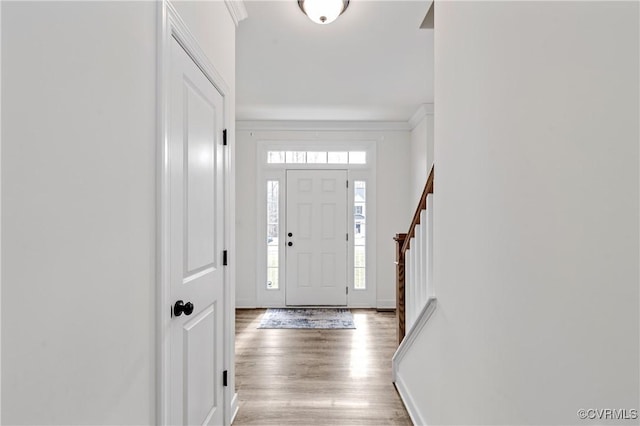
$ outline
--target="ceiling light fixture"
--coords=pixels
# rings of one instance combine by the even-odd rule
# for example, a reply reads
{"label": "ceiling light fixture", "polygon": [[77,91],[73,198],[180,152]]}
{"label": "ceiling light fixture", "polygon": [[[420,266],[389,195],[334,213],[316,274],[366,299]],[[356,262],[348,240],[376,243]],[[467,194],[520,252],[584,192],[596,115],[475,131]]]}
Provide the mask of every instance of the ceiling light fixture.
{"label": "ceiling light fixture", "polygon": [[349,0],[298,0],[298,4],[301,10],[314,22],[320,24],[328,24],[332,22],[346,10],[349,4]]}

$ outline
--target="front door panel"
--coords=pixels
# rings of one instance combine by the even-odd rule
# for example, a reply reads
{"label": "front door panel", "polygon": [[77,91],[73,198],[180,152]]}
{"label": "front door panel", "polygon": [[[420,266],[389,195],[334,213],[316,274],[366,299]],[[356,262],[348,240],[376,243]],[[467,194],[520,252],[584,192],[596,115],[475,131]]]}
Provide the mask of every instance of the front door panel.
{"label": "front door panel", "polygon": [[347,267],[347,172],[343,170],[288,170],[287,175],[287,205],[285,241],[286,247],[286,305],[347,305]]}

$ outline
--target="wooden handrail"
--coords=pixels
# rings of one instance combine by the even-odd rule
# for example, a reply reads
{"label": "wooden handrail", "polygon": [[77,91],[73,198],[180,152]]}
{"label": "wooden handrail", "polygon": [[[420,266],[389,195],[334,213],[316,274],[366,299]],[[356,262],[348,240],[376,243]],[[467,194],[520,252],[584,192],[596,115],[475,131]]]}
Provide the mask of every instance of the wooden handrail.
{"label": "wooden handrail", "polygon": [[434,183],[434,166],[432,166],[425,185],[424,189],[417,207],[412,221],[407,234],[406,238],[402,247],[402,251],[403,257],[406,250],[410,249],[410,243],[411,239],[415,236],[415,228],[420,222],[421,211],[426,209],[426,202],[428,194],[433,193]]}

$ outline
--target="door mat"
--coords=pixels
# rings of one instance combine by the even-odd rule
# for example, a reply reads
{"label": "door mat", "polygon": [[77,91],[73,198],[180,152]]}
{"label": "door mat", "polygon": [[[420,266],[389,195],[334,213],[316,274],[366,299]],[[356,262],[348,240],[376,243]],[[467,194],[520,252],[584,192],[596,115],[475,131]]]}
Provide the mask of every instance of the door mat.
{"label": "door mat", "polygon": [[284,309],[268,309],[263,316],[257,329],[356,329],[352,314],[349,309],[339,308],[288,308]]}

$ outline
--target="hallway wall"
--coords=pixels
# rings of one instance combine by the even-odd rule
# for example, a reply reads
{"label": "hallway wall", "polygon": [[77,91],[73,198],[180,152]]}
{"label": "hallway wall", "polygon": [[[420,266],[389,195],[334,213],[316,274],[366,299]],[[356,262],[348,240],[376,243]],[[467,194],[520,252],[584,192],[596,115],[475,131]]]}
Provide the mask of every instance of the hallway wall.
{"label": "hallway wall", "polygon": [[[2,424],[152,424],[156,423],[156,235],[157,101],[156,97],[158,9],[157,2],[2,2],[2,309]],[[232,89],[234,82],[234,24],[223,2],[191,3],[179,4],[178,8],[214,64],[225,64],[219,71]]]}
{"label": "hallway wall", "polygon": [[154,418],[155,350],[154,346],[155,210],[155,74],[156,9],[153,3],[33,2],[2,2],[2,368],[2,424],[150,423]]}
{"label": "hallway wall", "polygon": [[411,178],[410,182],[411,186],[411,192],[410,201],[415,209],[421,197],[430,170],[434,161],[434,104],[423,104],[414,115],[409,122],[412,128],[411,133],[411,144],[410,148],[411,168]]}
{"label": "hallway wall", "polygon": [[281,140],[341,140],[353,138],[368,140],[382,140],[377,143],[377,229],[377,265],[375,265],[377,276],[377,308],[395,308],[395,244],[392,238],[398,232],[405,232],[410,222],[411,214],[409,188],[407,184],[409,180],[409,164],[410,130],[361,130],[357,124],[341,123],[340,128],[351,128],[355,130],[322,130],[332,127],[327,123],[318,122],[314,125],[317,129],[300,131],[292,130],[256,131],[246,130],[247,126],[243,125],[237,136],[237,172],[236,176],[238,189],[237,200],[237,221],[238,251],[236,300],[239,307],[255,307],[257,302],[256,290],[258,278],[256,269],[257,221],[256,215],[257,201],[256,189],[257,175],[257,141],[263,139],[274,141]]}
{"label": "hallway wall", "polygon": [[406,373],[428,424],[583,424],[576,411],[583,408],[639,409],[639,222],[639,6],[638,2],[438,2],[435,15],[435,105],[435,157],[437,168],[435,199],[435,290],[439,305],[424,335],[433,337],[419,358],[430,367]]}

